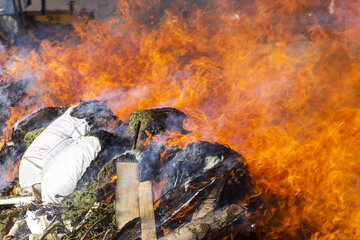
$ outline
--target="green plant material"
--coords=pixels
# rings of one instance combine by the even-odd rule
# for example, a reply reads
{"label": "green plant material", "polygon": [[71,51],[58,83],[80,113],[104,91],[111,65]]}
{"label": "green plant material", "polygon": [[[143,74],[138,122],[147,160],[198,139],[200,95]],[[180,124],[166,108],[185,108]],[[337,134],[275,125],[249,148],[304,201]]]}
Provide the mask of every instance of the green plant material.
{"label": "green plant material", "polygon": [[173,130],[177,131],[186,132],[183,128],[183,120],[187,117],[184,113],[174,108],[159,108],[155,109],[141,110],[133,112],[130,116],[130,120],[129,125],[132,132],[135,133],[138,122],[141,122],[140,133],[140,139],[143,139],[147,137],[145,130],[149,132],[149,133],[153,135],[160,134],[168,130]]}
{"label": "green plant material", "polygon": [[105,240],[109,239],[109,235],[111,234],[111,229],[108,229],[104,235],[103,238],[103,240]]}
{"label": "green plant material", "polygon": [[28,148],[35,139],[37,137],[47,128],[45,127],[37,129],[36,129],[32,131],[27,133],[24,137],[24,142],[27,148]]}
{"label": "green plant material", "polygon": [[9,209],[4,210],[0,211],[0,236],[2,237],[10,230],[14,223],[14,219],[17,217],[20,218],[25,217],[26,213],[26,212],[32,205],[30,204],[28,205],[23,205]]}
{"label": "green plant material", "polygon": [[101,168],[100,172],[99,172],[97,177],[98,181],[103,182],[109,181],[111,177],[115,175],[117,170],[116,167],[117,158],[115,158],[110,161],[104,166]]}
{"label": "green plant material", "polygon": [[56,218],[55,216],[50,223],[48,227],[47,227],[42,235],[39,240],[43,240],[46,239],[46,236],[53,232],[56,228],[57,225],[60,225],[60,222],[56,221],[55,222]]}
{"label": "green plant material", "polygon": [[133,112],[130,116],[130,123],[129,121],[130,128],[133,133],[135,133],[138,122],[142,122],[142,126],[140,128],[140,132],[143,133],[146,128],[149,124],[150,123],[156,121],[156,117],[154,113],[150,110],[140,110]]}
{"label": "green plant material", "polygon": [[[102,239],[105,235],[107,239],[111,239],[116,233],[117,229],[115,219],[115,202],[107,203],[108,198],[106,194],[104,194],[106,183],[108,182],[108,178],[112,177],[112,171],[116,170],[116,159],[115,159],[107,165],[108,166],[103,169],[98,181],[94,180],[85,184],[83,188],[78,190],[67,196],[64,202],[64,206],[61,210],[61,217],[64,222],[69,222],[73,230],[62,238],[69,240],[82,239],[86,236],[90,239]],[[115,164],[115,169],[111,166]]]}
{"label": "green plant material", "polygon": [[98,219],[92,224],[91,225],[83,235],[81,239],[83,239],[92,231],[94,227],[98,224],[106,217],[108,216],[105,216],[107,215],[103,216],[99,219]]}
{"label": "green plant material", "polygon": [[111,239],[116,234],[117,230],[115,220],[115,203],[109,204],[101,204],[91,209],[91,212],[85,217],[83,217],[83,221],[77,225],[76,229],[69,233],[64,236],[63,239],[67,240],[84,239],[86,236],[89,239],[102,239],[104,235],[107,239]]}
{"label": "green plant material", "polygon": [[69,220],[74,227],[79,223],[80,223],[82,219],[91,208],[97,200],[98,194],[99,189],[102,187],[102,183],[97,181],[93,181],[87,184],[81,189],[68,196],[63,204],[68,206],[68,208],[62,210],[61,216],[63,220]]}
{"label": "green plant material", "polygon": [[3,239],[4,235],[5,228],[6,224],[2,221],[0,221],[0,238]]}
{"label": "green plant material", "polygon": [[[70,223],[73,228],[72,232],[66,234],[62,239],[70,240],[83,239],[87,236],[90,239],[103,239],[104,235],[107,239],[111,239],[117,232],[115,213],[115,202],[107,204],[103,202],[104,198],[104,187],[107,180],[106,178],[101,178],[99,182],[95,180],[86,184],[82,189],[76,191],[67,197],[63,204],[66,206],[61,209],[61,216],[62,220]],[[115,160],[113,164],[117,164]]]}

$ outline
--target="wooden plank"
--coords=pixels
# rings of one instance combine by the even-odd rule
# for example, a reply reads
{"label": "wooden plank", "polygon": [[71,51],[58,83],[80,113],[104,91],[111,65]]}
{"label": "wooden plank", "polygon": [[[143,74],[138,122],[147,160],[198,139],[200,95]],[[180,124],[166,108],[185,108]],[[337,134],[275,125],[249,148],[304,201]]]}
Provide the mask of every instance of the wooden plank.
{"label": "wooden plank", "polygon": [[190,240],[205,239],[207,234],[210,232],[213,232],[219,230],[232,223],[233,220],[239,215],[243,213],[243,209],[241,206],[233,204],[235,205],[230,205],[226,206],[203,217],[194,221],[181,225],[181,226],[165,236],[160,239],[163,240],[174,240],[185,239]]}
{"label": "wooden plank", "polygon": [[212,198],[208,199],[205,199],[203,203],[201,204],[199,208],[193,215],[191,221],[195,221],[196,220],[204,217],[214,211],[215,205],[217,199],[213,199]]}
{"label": "wooden plank", "polygon": [[139,182],[138,163],[122,162],[117,162],[117,173],[116,196],[116,217],[118,229],[120,229],[127,223],[135,218],[139,217],[139,213],[138,190]]}
{"label": "wooden plank", "polygon": [[203,217],[211,213],[215,210],[215,206],[216,204],[221,191],[222,191],[222,188],[225,183],[226,182],[224,182],[226,178],[223,175],[219,177],[219,181],[216,185],[211,191],[208,195],[207,197],[199,207],[194,213],[191,221],[194,221]]}
{"label": "wooden plank", "polygon": [[140,214],[141,222],[142,240],[156,240],[156,232],[155,221],[154,212],[153,201],[152,186],[150,181],[144,181],[146,182],[141,182],[139,185],[139,202]]}

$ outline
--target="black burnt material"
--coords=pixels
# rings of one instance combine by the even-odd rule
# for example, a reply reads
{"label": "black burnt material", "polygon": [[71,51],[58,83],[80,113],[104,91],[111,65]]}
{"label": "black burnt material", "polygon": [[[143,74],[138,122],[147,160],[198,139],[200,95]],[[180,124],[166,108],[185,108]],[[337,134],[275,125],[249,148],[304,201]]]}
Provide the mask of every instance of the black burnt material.
{"label": "black burnt material", "polygon": [[[16,164],[20,159],[21,154],[25,152],[26,148],[23,138],[27,132],[32,131],[39,128],[47,126],[54,120],[63,113],[67,109],[57,108],[52,108],[50,107],[41,109],[31,114],[20,121],[15,126],[12,131],[12,139],[4,144],[0,151],[0,164],[2,168],[7,169],[13,169]],[[6,187],[13,179],[6,179],[6,177],[3,177],[4,185],[0,186],[0,188]]]}
{"label": "black burnt material", "polygon": [[153,144],[154,145],[149,145],[145,147],[142,150],[140,154],[139,160],[139,173],[140,181],[144,181],[148,180],[153,179],[160,181],[162,166],[160,156],[161,158],[161,153],[165,151],[165,147],[166,146]]}
{"label": "black burnt material", "polygon": [[230,223],[226,226],[218,230],[219,231],[210,232],[206,235],[205,239],[227,239],[230,235],[232,238],[230,239],[257,240],[259,239],[254,221],[249,220],[249,218],[243,215],[243,214],[241,215],[240,215],[236,218]]}
{"label": "black burnt material", "polygon": [[6,121],[10,119],[11,115],[11,112],[9,108],[14,106],[23,99],[24,96],[26,95],[25,90],[26,85],[26,81],[19,81],[15,82],[12,82],[8,83],[4,82],[0,82],[0,109],[1,113],[0,118],[0,135],[2,135],[2,129],[6,127]]}
{"label": "black burnt material", "polygon": [[118,121],[115,127],[111,132],[116,135],[120,136],[124,138],[128,138],[132,140],[133,140],[134,136],[134,134],[131,130],[128,122]]}
{"label": "black burnt material", "polygon": [[[158,237],[162,237],[166,232],[170,232],[178,228],[184,224],[195,221],[199,215],[208,216],[213,212],[219,209],[235,204],[245,207],[243,213],[223,227],[214,232],[208,233],[212,236],[222,236],[226,230],[233,229],[233,235],[252,238],[252,231],[253,221],[249,217],[251,214],[247,208],[249,198],[253,195],[252,185],[251,181],[245,160],[242,156],[226,146],[217,143],[201,142],[195,142],[190,144],[184,149],[173,146],[166,147],[162,145],[149,145],[145,147],[138,153],[133,152],[129,152],[118,159],[118,161],[133,161],[137,160],[139,164],[140,181],[152,180],[158,184],[163,181],[162,194],[154,203],[157,232]],[[204,213],[204,206],[210,199],[212,210]],[[156,184],[152,186],[156,188]]]}
{"label": "black burnt material", "polygon": [[215,168],[219,172],[223,172],[228,171],[236,165],[241,164],[243,167],[244,175],[247,171],[244,158],[233,150],[225,146],[218,143],[213,143],[202,141],[189,144],[183,151],[176,150],[176,154],[170,154],[163,160],[164,168],[162,179],[166,182],[163,189],[164,193],[165,192],[179,185],[181,185],[190,180],[203,175],[210,171],[214,171]]}
{"label": "black burnt material", "polygon": [[126,224],[116,235],[112,240],[141,240],[141,220],[140,218],[136,218]]}
{"label": "black burnt material", "polygon": [[81,189],[85,183],[94,180],[96,180],[100,171],[103,167],[117,156],[123,153],[131,147],[131,140],[129,139],[120,137],[108,132],[103,130],[92,132],[88,136],[94,136],[98,138],[100,142],[101,146],[101,150],[96,158],[92,161],[90,165],[86,170],[81,179],[78,181],[76,189]]}
{"label": "black burnt material", "polygon": [[[222,145],[203,142],[189,144],[183,151],[177,153],[167,164],[171,164],[173,168],[171,172],[170,167],[167,165],[164,177],[165,184],[169,190],[156,201],[155,206],[156,206],[155,215],[157,226],[158,235],[162,237],[164,229],[171,230],[178,228],[181,225],[191,221],[195,213],[201,209],[203,203],[209,199],[213,199],[213,210],[232,204],[242,204],[247,205],[249,196],[253,193],[251,181],[247,168],[241,155]],[[220,157],[219,163],[213,162],[212,168],[208,168],[208,163],[209,159],[214,159],[215,156]],[[238,218],[245,222],[245,214]],[[249,231],[250,226],[243,229],[244,233]]]}
{"label": "black burnt material", "polygon": [[7,141],[3,146],[0,151],[0,164],[8,163],[9,164],[15,165],[18,160],[20,154],[24,152],[26,150],[26,146],[25,145],[21,140],[21,142],[17,142]]}
{"label": "black burnt material", "polygon": [[112,122],[116,120],[116,118],[113,114],[109,107],[105,104],[99,101],[95,100],[91,101],[85,102],[82,102],[74,108],[70,114],[72,116],[81,119],[86,119],[87,123],[88,123],[92,130],[100,129],[106,127]]}
{"label": "black burnt material", "polygon": [[217,178],[211,180],[206,177],[199,177],[185,185],[183,185],[176,189],[169,191],[162,196],[155,202],[155,206],[157,206],[155,210],[155,217],[157,225],[162,227],[157,229],[158,233],[158,236],[162,236],[164,228],[168,230],[173,230],[177,228],[182,224],[191,221],[193,214],[200,205],[207,199],[207,195],[210,194],[211,190],[216,187],[221,189],[221,180]]}
{"label": "black burnt material", "polygon": [[49,107],[45,107],[27,116],[20,121],[15,125],[13,130],[12,133],[12,139],[15,141],[22,140],[27,132],[30,132],[36,129],[43,128],[41,127],[46,127],[53,121],[57,118],[61,116],[66,110],[68,108]]}

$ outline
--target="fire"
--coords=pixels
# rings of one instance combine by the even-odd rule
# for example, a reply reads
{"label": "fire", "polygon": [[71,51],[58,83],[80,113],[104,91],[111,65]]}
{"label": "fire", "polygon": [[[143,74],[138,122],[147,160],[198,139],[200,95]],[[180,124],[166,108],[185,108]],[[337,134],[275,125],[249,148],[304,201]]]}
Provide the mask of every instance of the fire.
{"label": "fire", "polygon": [[109,183],[113,183],[114,182],[117,180],[117,176],[115,175],[116,176],[112,176],[110,181],[109,182]]}
{"label": "fire", "polygon": [[111,177],[109,181],[104,183],[102,189],[104,200],[101,202],[107,204],[115,201],[115,188],[117,177],[116,175],[115,175]]}
{"label": "fire", "polygon": [[62,106],[88,99],[96,98],[109,104],[120,119],[126,120],[133,110],[165,106],[176,107],[189,115],[184,127],[192,133],[184,136],[173,134],[167,136],[167,143],[184,146],[189,142],[197,140],[215,141],[229,145],[246,157],[255,186],[265,197],[264,211],[257,224],[262,239],[291,238],[334,239],[360,239],[360,166],[357,162],[360,158],[360,89],[359,28],[360,4],[359,0],[349,1],[308,0],[256,1],[168,1],[135,1],[119,0],[119,8],[124,15],[104,22],[91,21],[87,24],[80,23],[75,26],[76,40],[70,39],[63,42],[53,42],[43,41],[39,49],[14,57],[0,57],[5,73],[11,80],[30,79],[27,99],[13,110],[12,124],[25,111],[29,112],[45,105]]}
{"label": "fire", "polygon": [[[0,182],[1,183],[11,182],[15,181],[16,178],[19,170],[20,165],[20,161],[17,161],[13,163],[8,163],[9,165],[7,172],[3,172],[2,174],[2,178]],[[17,189],[14,188],[13,192],[15,196],[17,193]]]}
{"label": "fire", "polygon": [[15,186],[12,191],[11,190],[10,196],[14,196],[18,195],[19,191],[19,187],[17,186]]}

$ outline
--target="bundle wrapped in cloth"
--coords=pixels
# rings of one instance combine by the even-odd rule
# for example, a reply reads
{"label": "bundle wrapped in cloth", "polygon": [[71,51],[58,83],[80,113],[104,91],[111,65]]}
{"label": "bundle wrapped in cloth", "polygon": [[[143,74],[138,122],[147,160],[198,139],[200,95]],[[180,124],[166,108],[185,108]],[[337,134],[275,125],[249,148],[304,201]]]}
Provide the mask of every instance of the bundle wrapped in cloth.
{"label": "bundle wrapped in cloth", "polygon": [[19,170],[19,180],[21,188],[33,188],[33,190],[35,197],[39,198],[40,196],[41,172],[45,165],[52,159],[81,136],[83,136],[89,132],[90,128],[85,119],[79,119],[70,115],[75,107],[70,107],[65,113],[49,125],[32,143],[23,155]]}
{"label": "bundle wrapped in cloth", "polygon": [[72,193],[75,189],[78,181],[91,163],[97,156],[101,149],[100,141],[97,137],[91,136],[84,136],[81,137],[71,144],[54,158],[46,165],[42,172],[42,179],[41,183],[42,189],[42,201],[48,203],[62,203],[63,197]]}
{"label": "bundle wrapped in cloth", "polygon": [[[113,122],[116,118],[111,111],[110,108],[103,103],[98,101],[90,101],[88,102],[83,102],[75,106],[71,107],[62,115],[54,121],[38,136],[34,140],[23,155],[19,171],[19,178],[20,186],[25,189],[31,188],[35,197],[41,201],[41,189],[42,177],[48,174],[42,173],[44,169],[51,170],[53,163],[57,166],[64,166],[70,162],[75,165],[72,167],[76,168],[79,164],[81,170],[77,170],[76,179],[80,178],[87,167],[93,159],[95,159],[101,148],[98,141],[89,141],[93,138],[81,138],[89,134],[90,130],[95,131],[107,126],[109,122]],[[62,177],[60,182],[64,182],[64,177]],[[66,153],[61,153],[66,150]]]}
{"label": "bundle wrapped in cloth", "polygon": [[[91,163],[98,155],[101,150],[103,144],[96,135],[96,131],[115,119],[110,109],[103,103],[96,101],[90,101],[71,107],[62,115],[55,120],[42,132],[38,135],[30,145],[24,154],[20,163],[19,176],[20,186],[25,189],[31,189],[35,198],[46,203],[62,203],[63,197],[72,193],[75,189],[77,183]],[[36,212],[28,210],[26,220],[28,226],[33,234],[41,234],[45,229],[48,221],[45,216],[39,216]],[[91,134],[90,135],[90,130],[94,130]]]}

